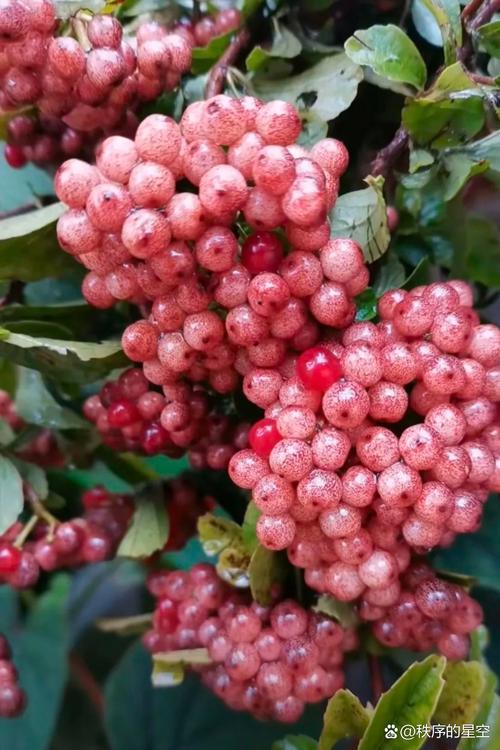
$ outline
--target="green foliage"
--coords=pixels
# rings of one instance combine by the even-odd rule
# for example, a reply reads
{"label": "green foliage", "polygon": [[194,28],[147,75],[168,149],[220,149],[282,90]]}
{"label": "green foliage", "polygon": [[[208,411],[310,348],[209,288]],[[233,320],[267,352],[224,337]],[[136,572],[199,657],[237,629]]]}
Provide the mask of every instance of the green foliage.
{"label": "green foliage", "polygon": [[131,523],[119,546],[117,554],[123,557],[141,558],[146,557],[163,548],[168,538],[169,528],[168,515],[161,483],[147,485],[134,494],[135,510]]}
{"label": "green foliage", "polygon": [[329,700],[325,712],[323,729],[318,744],[318,750],[331,750],[341,739],[353,737],[362,737],[370,722],[370,711],[365,708],[354,694],[348,690],[341,689]]}
{"label": "green foliage", "polygon": [[418,49],[408,36],[398,26],[390,25],[377,25],[365,30],[358,30],[345,42],[345,51],[352,60],[360,65],[368,66],[379,76],[398,83],[407,84],[420,91],[425,85],[427,74],[426,65]]}
{"label": "green foliage", "polygon": [[444,49],[445,63],[450,64],[456,60],[456,50],[462,43],[462,33],[461,10],[459,0],[422,0],[422,3],[425,7],[434,17],[440,29]]}
{"label": "green foliage", "polygon": [[271,604],[273,600],[273,593],[276,589],[285,579],[287,575],[288,569],[286,558],[283,554],[271,551],[259,544],[251,556],[248,570],[250,587],[253,599],[262,605],[267,606]]}
{"label": "green foliage", "polygon": [[333,237],[348,237],[354,239],[362,248],[367,262],[373,262],[382,256],[388,249],[390,238],[387,222],[386,207],[383,192],[383,178],[370,178],[365,179],[369,186],[365,189],[344,194],[339,197],[332,212],[331,219],[331,233]]}
{"label": "green foliage", "polygon": [[24,506],[24,499],[21,476],[18,470],[11,460],[4,456],[0,456],[0,534],[3,534],[16,520]]}
{"label": "green foliage", "polygon": [[196,75],[206,73],[218,60],[230,44],[234,32],[228,32],[226,34],[212,38],[206,46],[202,47],[195,47],[193,51],[192,73]]}
{"label": "green foliage", "polygon": [[27,423],[52,429],[90,429],[90,423],[68,408],[60,405],[47,389],[39,372],[23,368],[19,368],[18,380],[15,401],[17,412]]}
{"label": "green foliage", "polygon": [[292,32],[273,15],[271,21],[273,28],[273,36],[272,43],[269,47],[257,46],[250,52],[246,59],[246,67],[248,71],[255,72],[261,68],[265,67],[270,58],[280,58],[291,59],[296,57],[302,52],[302,44]]}

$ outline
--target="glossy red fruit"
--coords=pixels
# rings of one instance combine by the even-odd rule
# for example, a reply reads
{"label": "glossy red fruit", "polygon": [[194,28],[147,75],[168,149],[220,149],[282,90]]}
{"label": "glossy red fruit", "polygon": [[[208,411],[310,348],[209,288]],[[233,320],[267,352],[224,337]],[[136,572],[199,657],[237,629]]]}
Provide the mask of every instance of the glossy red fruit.
{"label": "glossy red fruit", "polygon": [[257,455],[263,458],[267,458],[276,444],[282,439],[277,427],[274,419],[265,418],[254,424],[250,429],[248,437],[250,445]]}
{"label": "glossy red fruit", "polygon": [[149,455],[154,455],[163,451],[171,441],[166,430],[157,422],[152,422],[146,426],[143,430],[140,438],[143,451]]}
{"label": "glossy red fruit", "polygon": [[114,402],[109,407],[107,413],[109,424],[112,428],[121,429],[141,420],[141,416],[136,406],[133,402],[126,399],[122,399]]}
{"label": "glossy red fruit", "polygon": [[242,265],[253,275],[263,272],[274,272],[278,269],[283,257],[283,247],[281,242],[277,236],[271,232],[260,232],[251,235],[246,239],[242,247],[241,259]]}
{"label": "glossy red fruit", "polygon": [[28,162],[24,154],[22,147],[12,144],[6,144],[4,149],[4,153],[5,159],[8,165],[13,168],[17,169],[22,167]]}
{"label": "glossy red fruit", "polygon": [[326,391],[331,385],[339,380],[342,375],[342,369],[340,361],[329,349],[323,346],[315,346],[303,352],[299,357],[297,363],[297,373],[299,378],[306,387],[313,390]]}
{"label": "glossy red fruit", "polygon": [[0,574],[7,574],[15,572],[20,564],[22,555],[21,550],[8,543],[2,543],[0,546]]}
{"label": "glossy red fruit", "polygon": [[95,508],[101,507],[110,503],[111,497],[110,493],[104,487],[98,486],[84,492],[82,496],[82,502],[85,509],[88,510]]}

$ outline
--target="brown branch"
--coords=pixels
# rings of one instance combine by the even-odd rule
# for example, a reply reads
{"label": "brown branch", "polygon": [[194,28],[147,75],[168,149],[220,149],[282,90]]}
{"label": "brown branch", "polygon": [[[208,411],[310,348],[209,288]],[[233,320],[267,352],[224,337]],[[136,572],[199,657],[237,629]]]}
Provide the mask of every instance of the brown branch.
{"label": "brown branch", "polygon": [[78,654],[74,650],[69,655],[70,670],[72,675],[78,683],[80,687],[96,710],[99,714],[103,714],[105,702],[103,694],[100,686],[92,673]]}
{"label": "brown branch", "polygon": [[463,45],[458,51],[458,59],[463,62],[466,62],[472,54],[473,50],[471,35],[482,25],[489,22],[494,14],[500,10],[500,0],[471,0],[464,9],[461,16],[467,35],[467,37]]}
{"label": "brown branch", "polygon": [[381,175],[386,176],[393,166],[396,161],[406,148],[408,144],[409,138],[408,134],[404,127],[400,127],[396,132],[391,142],[385,147],[380,150],[377,154],[371,165],[371,175],[376,176]]}
{"label": "brown branch", "polygon": [[372,701],[375,706],[384,691],[384,687],[381,669],[380,660],[376,655],[368,654],[368,664],[370,676],[372,695]]}
{"label": "brown branch", "polygon": [[242,28],[234,37],[230,44],[217,63],[210,72],[205,89],[205,98],[208,99],[221,93],[223,89],[228,69],[235,63],[243,50],[248,44],[250,40],[250,33],[246,28]]}
{"label": "brown branch", "polygon": [[464,8],[461,15],[462,21],[466,21],[470,17],[475,14],[483,2],[483,0],[470,0]]}

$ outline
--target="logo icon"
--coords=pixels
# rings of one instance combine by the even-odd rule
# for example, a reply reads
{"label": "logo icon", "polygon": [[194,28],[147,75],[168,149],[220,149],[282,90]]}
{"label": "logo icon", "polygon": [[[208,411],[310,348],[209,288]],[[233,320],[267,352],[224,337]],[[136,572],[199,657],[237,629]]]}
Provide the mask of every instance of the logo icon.
{"label": "logo icon", "polygon": [[384,730],[385,738],[388,739],[396,739],[398,735],[398,731],[396,725],[394,724],[387,724]]}

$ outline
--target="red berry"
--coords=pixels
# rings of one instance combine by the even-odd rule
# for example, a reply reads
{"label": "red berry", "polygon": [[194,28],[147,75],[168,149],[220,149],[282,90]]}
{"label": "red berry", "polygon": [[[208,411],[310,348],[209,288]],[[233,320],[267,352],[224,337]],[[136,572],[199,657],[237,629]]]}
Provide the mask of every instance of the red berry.
{"label": "red berry", "polygon": [[19,549],[8,543],[4,543],[0,545],[0,574],[8,574],[16,571],[21,561],[22,554]]}
{"label": "red berry", "polygon": [[300,355],[297,362],[297,373],[300,379],[305,386],[314,390],[325,391],[334,383],[339,380],[342,374],[342,370],[340,360],[327,348],[323,346],[316,346],[307,350]]}
{"label": "red berry", "polygon": [[271,232],[259,232],[248,237],[245,241],[242,248],[241,259],[242,264],[250,273],[255,274],[262,272],[277,272],[283,256],[283,248],[282,244],[277,236]]}
{"label": "red berry", "polygon": [[113,402],[108,409],[107,414],[109,425],[113,428],[123,428],[129,426],[135,422],[140,421],[141,417],[139,412],[136,406],[133,402],[125,399]]}
{"label": "red berry", "polygon": [[6,144],[4,149],[4,153],[5,159],[8,165],[13,168],[17,169],[22,167],[26,164],[27,160],[22,147],[17,145],[11,144]]}
{"label": "red berry", "polygon": [[97,486],[84,492],[82,496],[82,502],[85,509],[88,510],[110,504],[111,495],[104,487]]}
{"label": "red berry", "polygon": [[282,439],[280,434],[277,428],[275,420],[266,418],[259,421],[253,425],[249,432],[248,438],[250,445],[257,455],[263,458],[267,458],[276,444]]}
{"label": "red berry", "polygon": [[161,452],[170,442],[169,436],[166,430],[157,422],[152,422],[143,429],[141,436],[141,444],[144,452],[149,455],[153,455]]}

